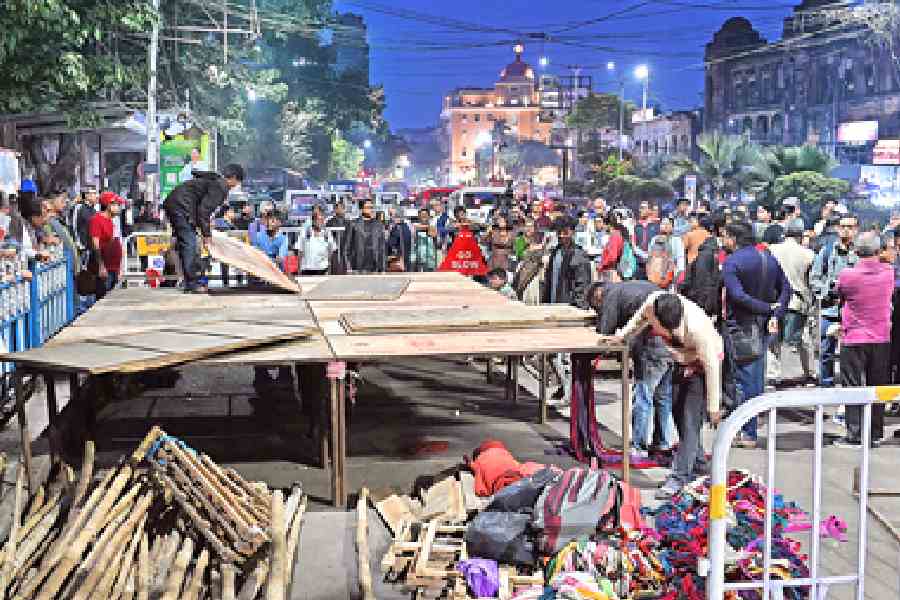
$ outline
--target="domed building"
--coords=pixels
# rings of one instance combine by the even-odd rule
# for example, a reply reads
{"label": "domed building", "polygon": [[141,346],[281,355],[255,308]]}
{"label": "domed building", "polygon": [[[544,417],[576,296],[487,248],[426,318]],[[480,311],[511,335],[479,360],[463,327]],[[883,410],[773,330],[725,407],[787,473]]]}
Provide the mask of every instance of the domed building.
{"label": "domed building", "polygon": [[[524,47],[518,43],[513,49],[514,59],[499,72],[499,78],[492,88],[460,88],[445,96],[442,119],[449,143],[446,170],[449,184],[475,183],[478,179],[477,152],[492,145],[495,132],[505,127],[505,135],[522,140],[534,140],[549,142],[551,123],[542,122],[540,96],[534,68],[523,60]],[[498,178],[502,178],[499,168],[493,175]]]}
{"label": "domed building", "polygon": [[753,141],[768,145],[816,144],[847,162],[870,162],[872,149],[878,138],[900,139],[900,78],[888,52],[868,43],[863,32],[837,20],[836,11],[854,4],[846,0],[802,0],[784,21],[782,39],[769,43],[745,17],[728,19],[705,48],[705,101],[704,130],[748,134]]}

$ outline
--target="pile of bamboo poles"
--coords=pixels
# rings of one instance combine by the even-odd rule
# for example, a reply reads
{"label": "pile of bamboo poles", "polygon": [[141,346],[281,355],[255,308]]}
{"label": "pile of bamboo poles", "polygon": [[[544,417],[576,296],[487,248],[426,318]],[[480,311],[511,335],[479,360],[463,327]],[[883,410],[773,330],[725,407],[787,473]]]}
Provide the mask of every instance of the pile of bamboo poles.
{"label": "pile of bamboo poles", "polygon": [[237,600],[283,600],[289,590],[293,562],[307,500],[297,485],[286,500],[280,490],[271,491],[264,484],[252,484],[154,428],[130,457],[96,481],[94,477],[94,448],[91,442],[86,445],[82,471],[76,482],[74,470],[64,465],[28,499],[24,491],[26,477],[21,464],[17,473],[14,513],[9,535],[0,554],[0,599],[90,599]]}

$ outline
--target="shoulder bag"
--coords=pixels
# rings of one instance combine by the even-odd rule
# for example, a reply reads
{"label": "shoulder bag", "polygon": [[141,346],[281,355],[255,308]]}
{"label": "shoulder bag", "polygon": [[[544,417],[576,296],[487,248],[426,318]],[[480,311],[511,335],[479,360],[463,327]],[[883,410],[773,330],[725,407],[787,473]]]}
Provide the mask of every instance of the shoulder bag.
{"label": "shoulder bag", "polygon": [[[732,346],[735,364],[744,365],[752,363],[759,359],[764,351],[759,322],[755,318],[748,323],[739,323],[731,322],[728,326],[728,331]],[[762,263],[762,273],[756,291],[755,297],[759,298],[765,285],[766,280],[768,257],[766,252],[759,251]]]}

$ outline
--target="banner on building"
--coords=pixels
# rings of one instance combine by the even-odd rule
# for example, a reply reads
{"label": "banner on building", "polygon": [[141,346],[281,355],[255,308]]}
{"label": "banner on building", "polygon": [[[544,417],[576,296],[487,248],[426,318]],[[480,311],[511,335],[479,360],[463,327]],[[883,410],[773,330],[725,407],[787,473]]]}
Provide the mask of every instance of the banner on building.
{"label": "banner on building", "polygon": [[173,138],[162,140],[160,147],[160,197],[163,201],[177,185],[192,178],[192,171],[211,171],[210,136],[206,132],[199,135],[190,135],[180,134]]}
{"label": "banner on building", "polygon": [[873,165],[900,165],[900,140],[879,140],[873,151]]}
{"label": "banner on building", "polygon": [[840,143],[855,144],[859,145],[878,140],[878,134],[879,128],[878,121],[852,121],[839,124],[837,135],[837,141]]}
{"label": "banner on building", "polygon": [[467,229],[462,229],[449,249],[446,258],[439,267],[438,271],[454,271],[469,276],[484,275],[489,271],[477,242],[472,232]]}

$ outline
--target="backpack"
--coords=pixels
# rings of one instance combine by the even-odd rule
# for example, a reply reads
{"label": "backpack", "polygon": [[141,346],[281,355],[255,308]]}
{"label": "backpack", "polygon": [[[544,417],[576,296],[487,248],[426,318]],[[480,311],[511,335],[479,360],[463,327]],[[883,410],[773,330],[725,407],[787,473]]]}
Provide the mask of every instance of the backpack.
{"label": "backpack", "polygon": [[616,481],[610,473],[604,470],[592,470],[578,467],[567,470],[557,480],[546,487],[535,504],[532,519],[532,526],[541,533],[537,541],[540,550],[545,554],[553,555],[565,546],[568,542],[581,536],[588,536],[595,532],[603,519],[615,511],[619,489]]}
{"label": "backpack", "polygon": [[617,271],[623,280],[628,280],[633,278],[637,267],[637,262],[631,242],[625,239],[621,255],[617,264]]}
{"label": "backpack", "polygon": [[715,253],[704,249],[688,267],[683,283],[679,287],[680,293],[702,308],[710,317],[718,317],[721,312],[721,291],[723,283],[723,279]]}

